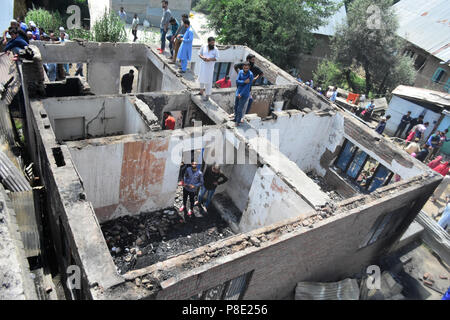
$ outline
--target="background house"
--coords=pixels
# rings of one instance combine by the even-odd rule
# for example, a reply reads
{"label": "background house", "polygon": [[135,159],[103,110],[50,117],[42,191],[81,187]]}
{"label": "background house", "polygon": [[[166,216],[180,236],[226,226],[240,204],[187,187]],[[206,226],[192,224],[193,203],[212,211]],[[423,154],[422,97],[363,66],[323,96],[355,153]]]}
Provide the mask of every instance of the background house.
{"label": "background house", "polygon": [[14,0],[2,0],[2,10],[0,10],[0,29],[3,35],[3,31],[7,29],[10,25],[10,21],[13,17]]}
{"label": "background house", "polygon": [[450,57],[450,1],[446,0],[431,0],[427,1],[419,0],[403,0],[394,5],[399,21],[399,28],[396,34],[408,41],[403,54],[414,59],[416,69],[418,70],[414,86],[429,89],[446,92],[450,92],[450,69],[449,65]]}
{"label": "background house", "polygon": [[[385,131],[388,134],[393,135],[397,128],[403,115],[410,111],[413,118],[424,115],[424,122],[429,122],[430,125],[425,133],[425,137],[428,137],[437,130],[444,130],[450,128],[450,95],[441,92],[425,89],[406,86],[398,86],[393,92],[393,96],[389,104],[386,114],[392,115],[387,124]],[[441,151],[450,155],[450,142],[446,142]]]}
{"label": "background house", "polygon": [[[131,23],[133,18],[134,14],[137,13],[141,23],[145,20],[147,20],[153,25],[159,27],[162,15],[161,0],[112,0],[112,7],[114,11],[119,11],[120,7],[124,7],[124,9],[127,14],[127,23]],[[183,13],[189,13],[191,9],[192,0],[169,0],[169,8],[171,11],[173,16],[179,20]]]}
{"label": "background house", "polygon": [[332,37],[334,36],[338,25],[346,22],[347,15],[345,6],[343,2],[339,0],[333,0],[336,4],[341,3],[341,6],[337,12],[327,20],[327,24],[313,31],[316,43],[310,53],[303,53],[299,54],[293,59],[292,64],[300,74],[303,80],[306,81],[313,78],[313,73],[321,61],[331,54],[330,46]]}

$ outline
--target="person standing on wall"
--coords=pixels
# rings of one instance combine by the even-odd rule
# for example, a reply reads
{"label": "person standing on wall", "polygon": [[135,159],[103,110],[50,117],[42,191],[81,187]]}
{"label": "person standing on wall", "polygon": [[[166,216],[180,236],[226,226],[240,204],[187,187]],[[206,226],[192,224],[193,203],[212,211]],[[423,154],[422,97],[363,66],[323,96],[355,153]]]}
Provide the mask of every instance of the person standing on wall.
{"label": "person standing on wall", "polygon": [[[200,189],[199,198],[199,202],[204,212],[207,213],[207,208],[209,208],[211,201],[217,187],[227,182],[228,178],[220,171],[220,166],[216,164],[212,166],[207,166],[205,170],[204,177],[204,185]],[[206,194],[206,203],[203,202]]]}
{"label": "person standing on wall", "polygon": [[131,28],[132,32],[132,34],[134,37],[133,43],[134,42],[136,42],[137,38],[138,40],[137,34],[139,22],[139,19],[137,14],[134,14],[134,18],[133,19]]}
{"label": "person standing on wall", "polygon": [[122,78],[121,82],[122,90],[122,94],[124,94],[131,93],[134,79],[134,71],[130,69],[129,73],[125,74]]}
{"label": "person standing on wall", "polygon": [[411,111],[408,111],[406,115],[403,116],[400,123],[397,128],[397,129],[394,134],[394,137],[401,137],[403,136],[403,132],[408,124],[412,121],[411,115]]}
{"label": "person standing on wall", "polygon": [[188,20],[188,16],[187,14],[183,14],[182,16],[181,23],[173,38],[172,38],[174,50],[174,55],[173,53],[172,61],[168,62],[171,64],[175,64],[177,59],[179,49],[182,43],[181,38],[184,34],[186,30],[185,23],[186,20]]}
{"label": "person standing on wall", "polygon": [[187,216],[190,217],[192,216],[193,210],[195,203],[195,197],[199,189],[204,183],[203,175],[201,171],[197,168],[197,162],[192,162],[190,167],[186,168],[184,175],[183,184],[183,206],[179,210],[180,213],[184,212],[186,208],[188,197],[190,201],[190,207],[187,213]]}
{"label": "person standing on wall", "polygon": [[236,127],[240,125],[243,115],[244,108],[249,98],[251,88],[254,78],[253,74],[250,70],[250,66],[249,62],[245,62],[243,66],[243,70],[239,71],[239,73],[236,82],[237,88],[236,92],[235,105],[235,119]]}
{"label": "person standing on wall", "polygon": [[184,35],[179,38],[183,41],[182,42],[178,54],[178,59],[181,60],[181,67],[179,71],[179,72],[184,73],[186,72],[187,68],[188,62],[191,61],[192,55],[192,48],[194,37],[194,35],[192,29],[190,25],[190,22],[187,18],[184,22],[184,23],[186,30]]}
{"label": "person standing on wall", "polygon": [[[219,51],[215,45],[215,37],[208,37],[208,44],[203,46],[200,50],[199,55],[201,61],[201,67],[199,76],[200,88],[200,95],[204,96],[203,99],[204,101],[208,101],[212,91],[212,87],[214,72],[215,63],[219,57]],[[205,91],[206,89],[206,94],[204,97]]]}
{"label": "person standing on wall", "polygon": [[161,39],[161,47],[157,49],[159,50],[160,54],[163,54],[165,50],[166,40],[166,35],[168,31],[170,22],[170,18],[172,17],[170,9],[168,9],[168,1],[163,0],[162,3],[163,13],[160,25]]}
{"label": "person standing on wall", "polygon": [[[255,65],[256,61],[256,57],[254,54],[251,54],[247,55],[246,60],[250,65],[250,70],[252,73],[254,77],[254,79],[252,83],[252,87],[254,85],[259,81],[261,81],[264,76],[263,72],[259,67]],[[248,104],[243,115],[248,114],[250,111],[252,104],[254,100],[250,92],[250,94],[248,102]],[[239,73],[239,70],[242,70],[243,68],[244,63],[239,63],[234,66],[236,73]]]}
{"label": "person standing on wall", "polygon": [[174,51],[174,41],[175,35],[179,27],[178,21],[173,17],[171,17],[170,21],[170,25],[171,29],[170,33],[167,37],[167,39],[169,42],[169,47],[171,55],[172,56],[168,59],[172,60],[173,59]]}

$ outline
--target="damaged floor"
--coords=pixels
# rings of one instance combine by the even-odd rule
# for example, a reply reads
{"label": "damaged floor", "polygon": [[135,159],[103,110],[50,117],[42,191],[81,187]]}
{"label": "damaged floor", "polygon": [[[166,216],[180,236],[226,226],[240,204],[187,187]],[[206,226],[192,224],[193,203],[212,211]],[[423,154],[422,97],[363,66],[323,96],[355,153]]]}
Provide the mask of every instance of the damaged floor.
{"label": "damaged floor", "polygon": [[450,268],[442,262],[437,255],[424,244],[420,242],[414,242],[401,249],[385,259],[382,265],[382,270],[388,270],[394,277],[397,282],[401,285],[403,289],[401,293],[407,300],[440,300],[450,285]]}
{"label": "damaged floor", "polygon": [[339,193],[337,193],[333,187],[326,183],[324,178],[315,174],[314,172],[310,172],[306,175],[310,178],[318,185],[320,186],[321,190],[327,194],[331,199],[337,202],[344,200],[344,196],[343,198]]}
{"label": "damaged floor", "polygon": [[203,214],[195,207],[193,218],[188,218],[178,212],[182,199],[182,189],[179,188],[174,208],[148,213],[143,213],[135,217],[126,216],[104,223],[101,227],[112,256],[120,274],[145,267],[167,259],[171,257],[219,240],[235,235],[226,223],[215,210],[211,207],[207,214]]}

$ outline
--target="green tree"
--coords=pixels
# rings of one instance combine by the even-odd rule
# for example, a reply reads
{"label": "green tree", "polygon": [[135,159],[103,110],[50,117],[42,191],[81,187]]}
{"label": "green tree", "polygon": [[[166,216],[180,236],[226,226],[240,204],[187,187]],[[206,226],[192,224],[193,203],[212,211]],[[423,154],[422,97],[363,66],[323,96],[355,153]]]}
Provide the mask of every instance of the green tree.
{"label": "green tree", "polygon": [[315,83],[323,88],[327,88],[330,86],[337,86],[344,89],[352,90],[356,92],[361,92],[365,90],[365,80],[359,76],[354,72],[350,72],[349,76],[352,87],[349,86],[347,80],[346,76],[342,70],[342,66],[336,63],[331,60],[323,60],[318,66],[316,70],[313,73],[313,79]]}
{"label": "green tree", "polygon": [[25,17],[25,23],[29,23],[31,21],[35,22],[38,26],[42,28],[47,32],[50,30],[57,32],[58,29],[63,25],[61,16],[57,11],[53,12],[48,11],[43,9],[36,9],[28,11]]}
{"label": "green tree", "polygon": [[398,24],[397,18],[392,8],[393,0],[353,0],[349,7],[347,18],[347,23],[338,27],[336,34],[332,41],[333,60],[342,66],[342,69],[350,88],[355,89],[354,83],[352,83],[351,74],[352,70],[362,68],[365,75],[365,92],[367,96],[372,92],[378,95],[384,95],[400,84],[411,85],[415,77],[415,71],[412,60],[399,54],[405,43],[396,35]]}
{"label": "green tree", "polygon": [[94,41],[99,42],[125,42],[127,39],[126,33],[125,26],[123,22],[118,15],[112,12],[105,11],[103,17],[97,21],[95,23],[92,29],[92,37]]}
{"label": "green tree", "polygon": [[314,38],[311,31],[326,23],[326,19],[336,12],[339,6],[332,0],[211,0],[200,0],[196,7],[209,14],[208,18],[210,26],[217,31],[219,42],[226,44],[234,44],[247,45],[267,58],[282,67],[287,67],[289,58],[296,55],[300,52],[308,52],[314,44]]}

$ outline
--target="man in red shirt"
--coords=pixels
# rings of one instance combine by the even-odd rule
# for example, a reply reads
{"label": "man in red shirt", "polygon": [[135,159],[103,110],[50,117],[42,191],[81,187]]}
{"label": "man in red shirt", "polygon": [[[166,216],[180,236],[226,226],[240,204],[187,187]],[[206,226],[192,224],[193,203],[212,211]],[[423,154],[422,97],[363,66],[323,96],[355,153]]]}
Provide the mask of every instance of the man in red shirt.
{"label": "man in red shirt", "polygon": [[221,88],[230,88],[231,86],[231,81],[229,76],[228,75],[223,78],[217,81],[216,83],[216,87]]}
{"label": "man in red shirt", "polygon": [[173,130],[175,129],[175,125],[176,123],[175,119],[170,112],[164,112],[164,126],[166,127],[162,129],[169,130]]}

